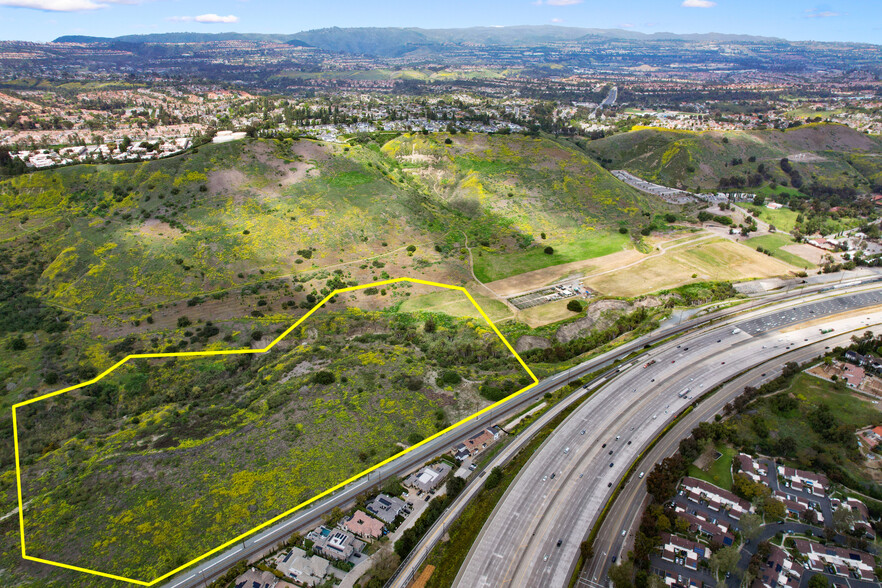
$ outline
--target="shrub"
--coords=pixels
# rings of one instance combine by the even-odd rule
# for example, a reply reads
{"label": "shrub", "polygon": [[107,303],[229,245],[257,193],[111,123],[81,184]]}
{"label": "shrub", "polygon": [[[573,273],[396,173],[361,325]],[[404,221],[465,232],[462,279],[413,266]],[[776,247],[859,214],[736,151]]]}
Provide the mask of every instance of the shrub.
{"label": "shrub", "polygon": [[184,328],[191,325],[192,321],[186,316],[182,316],[177,318],[177,324],[178,328]]}
{"label": "shrub", "polygon": [[19,335],[14,337],[8,342],[7,346],[9,350],[16,351],[21,351],[27,349],[27,343],[21,335]]}
{"label": "shrub", "polygon": [[254,330],[251,335],[251,339],[255,341],[258,341],[263,338],[263,332],[259,330]]}
{"label": "shrub", "polygon": [[620,227],[618,230],[620,234],[627,234],[628,230],[626,227]]}
{"label": "shrub", "polygon": [[325,370],[321,370],[314,375],[313,380],[316,383],[322,385],[328,385],[334,383],[336,380],[336,378],[332,372]]}
{"label": "shrub", "polygon": [[497,487],[503,478],[503,473],[499,467],[494,467],[487,475],[485,482],[485,488],[489,490]]}
{"label": "shrub", "polygon": [[462,380],[461,376],[456,372],[452,370],[443,370],[436,380],[436,384],[440,386],[456,385],[460,383]]}
{"label": "shrub", "polygon": [[544,253],[550,255],[551,255],[555,252],[554,251],[553,247],[549,246],[546,246],[544,249]]}
{"label": "shrub", "polygon": [[570,311],[578,313],[582,311],[583,309],[582,303],[579,300],[573,299],[567,303],[566,309]]}

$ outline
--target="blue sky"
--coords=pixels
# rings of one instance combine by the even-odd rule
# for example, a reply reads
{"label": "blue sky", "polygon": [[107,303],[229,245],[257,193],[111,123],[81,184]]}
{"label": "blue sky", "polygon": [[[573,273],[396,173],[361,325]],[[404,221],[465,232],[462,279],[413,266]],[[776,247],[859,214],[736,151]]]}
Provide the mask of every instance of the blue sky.
{"label": "blue sky", "polygon": [[606,28],[624,28],[644,32],[718,32],[774,36],[794,40],[855,41],[882,43],[882,3],[878,0],[833,0],[823,3],[800,0],[405,0],[215,0],[0,0],[0,39],[47,41],[66,33],[102,36],[176,31],[293,33],[303,30],[334,26],[414,26],[428,28],[536,24]]}

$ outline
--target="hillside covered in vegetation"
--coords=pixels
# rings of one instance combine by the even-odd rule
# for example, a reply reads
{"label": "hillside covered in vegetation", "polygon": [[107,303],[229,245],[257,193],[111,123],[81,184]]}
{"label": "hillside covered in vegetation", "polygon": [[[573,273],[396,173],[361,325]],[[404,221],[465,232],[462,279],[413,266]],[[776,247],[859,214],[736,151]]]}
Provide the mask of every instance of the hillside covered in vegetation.
{"label": "hillside covered in vegetation", "polygon": [[845,203],[857,194],[882,190],[882,144],[878,139],[840,125],[812,123],[784,131],[776,130],[720,132],[716,131],[694,132],[643,128],[590,142],[585,148],[609,169],[625,169],[649,181],[693,191],[756,191],[760,188],[770,189],[769,196],[779,187],[792,194],[828,199],[837,204]]}

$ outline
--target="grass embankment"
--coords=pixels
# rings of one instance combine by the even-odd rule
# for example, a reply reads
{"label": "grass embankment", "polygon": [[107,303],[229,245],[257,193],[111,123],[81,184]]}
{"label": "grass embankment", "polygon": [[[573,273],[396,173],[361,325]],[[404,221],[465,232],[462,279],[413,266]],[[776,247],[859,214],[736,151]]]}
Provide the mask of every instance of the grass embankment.
{"label": "grass embankment", "polygon": [[492,488],[484,487],[465,509],[459,518],[451,526],[448,532],[448,540],[437,545],[431,552],[424,565],[433,565],[436,569],[426,584],[426,588],[446,588],[452,585],[457,574],[480,531],[498,502],[517,475],[538,448],[560,423],[591,395],[566,409],[541,430],[502,470],[502,478],[498,485]]}
{"label": "grass embankment", "polygon": [[[481,249],[474,249],[474,269],[476,277],[483,282],[490,282],[546,267],[605,256],[631,247],[629,236],[614,232],[597,231],[580,236],[544,241],[524,250],[507,253],[485,251]],[[553,253],[545,253],[545,247],[552,247]]]}
{"label": "grass embankment", "polygon": [[816,265],[790,252],[784,250],[782,248],[796,243],[788,234],[777,233],[750,238],[743,243],[754,248],[762,248],[772,252],[772,256],[792,265],[806,269],[811,269],[816,267]]}
{"label": "grass embankment", "polygon": [[689,475],[695,478],[703,480],[727,490],[731,490],[733,481],[731,468],[733,459],[739,453],[736,449],[727,445],[722,445],[715,448],[722,455],[711,463],[707,469],[701,469],[694,465],[689,465]]}
{"label": "grass embankment", "polygon": [[749,412],[730,420],[737,431],[737,438],[743,447],[756,447],[764,454],[782,456],[791,464],[804,469],[826,472],[833,480],[857,488],[872,481],[862,464],[862,459],[855,442],[854,431],[860,428],[877,424],[882,417],[876,405],[872,405],[869,400],[861,398],[842,383],[833,383],[802,373],[795,377],[790,386],[775,394],[762,398],[751,404]]}
{"label": "grass embankment", "polygon": [[[860,132],[838,124],[806,125],[783,132],[775,130],[737,131],[726,132],[710,131],[699,132],[644,129],[618,134],[591,142],[587,149],[595,158],[605,160],[610,168],[627,170],[645,179],[665,185],[693,190],[718,190],[721,178],[738,179],[745,188],[732,188],[739,183],[727,184],[728,191],[748,191],[769,195],[770,185],[783,186],[788,193],[797,193],[789,184],[792,178],[779,166],[782,159],[789,158],[793,169],[798,171],[804,180],[803,187],[806,191],[812,182],[836,188],[853,186],[859,190],[868,190],[872,182],[872,173],[851,164],[852,153],[879,153],[879,143]],[[759,186],[751,187],[751,176],[760,178]],[[798,154],[812,154],[808,157],[793,157]]]}
{"label": "grass embankment", "polygon": [[759,206],[750,204],[746,204],[742,206],[763,221],[774,226],[779,230],[789,232],[795,228],[797,219],[799,212],[787,208],[771,209],[765,206]]}
{"label": "grass embankment", "polygon": [[[478,309],[459,291],[441,291],[407,298],[401,305],[399,309],[403,312],[439,312],[458,317],[468,317],[482,319]],[[511,311],[503,303],[480,294],[467,286],[472,297],[493,322],[511,316]]]}

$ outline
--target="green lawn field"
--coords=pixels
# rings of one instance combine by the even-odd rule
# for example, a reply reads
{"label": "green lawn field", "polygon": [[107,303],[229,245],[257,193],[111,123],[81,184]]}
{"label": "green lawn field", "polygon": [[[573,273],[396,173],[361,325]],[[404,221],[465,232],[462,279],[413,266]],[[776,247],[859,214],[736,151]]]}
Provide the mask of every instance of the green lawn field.
{"label": "green lawn field", "polygon": [[765,235],[751,238],[745,241],[745,244],[754,248],[761,247],[773,252],[773,256],[792,265],[809,269],[817,267],[816,265],[792,253],[783,250],[780,248],[796,243],[789,235],[782,233],[775,234]]}
{"label": "green lawn field", "polygon": [[[474,249],[475,276],[483,282],[490,282],[546,267],[608,255],[630,247],[630,237],[616,233],[599,231],[576,236],[571,240],[551,240],[539,242],[525,250],[514,252],[492,252]],[[550,245],[554,250],[553,254],[546,254],[543,249]]]}

